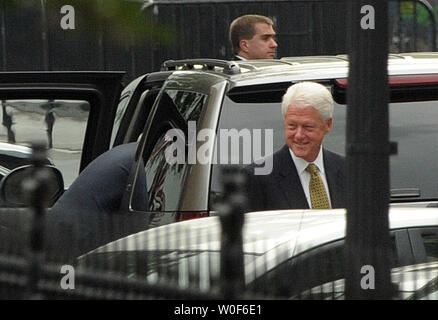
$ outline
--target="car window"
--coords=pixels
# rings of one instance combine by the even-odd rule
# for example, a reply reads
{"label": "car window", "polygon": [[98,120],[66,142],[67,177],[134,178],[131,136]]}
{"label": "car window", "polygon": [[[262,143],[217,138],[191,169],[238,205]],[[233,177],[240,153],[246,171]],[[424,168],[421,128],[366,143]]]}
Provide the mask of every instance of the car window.
{"label": "car window", "polygon": [[422,236],[425,249],[427,262],[438,261],[438,234],[436,233],[434,234],[425,234]]}
{"label": "car window", "polygon": [[[430,159],[438,159],[438,129],[436,122],[438,115],[438,101],[417,101],[413,102],[393,103],[389,104],[390,140],[398,143],[398,154],[390,156],[390,168],[391,196],[393,201],[410,199],[415,200],[438,200],[438,184],[437,179],[431,179],[431,173],[438,172],[438,162]],[[337,104],[335,108],[333,130],[326,136],[325,145],[328,149],[345,155],[346,106]]]}
{"label": "car window", "polygon": [[10,169],[29,163],[30,143],[36,141],[44,141],[48,147],[48,163],[53,163],[62,173],[66,188],[78,176],[84,140],[90,109],[89,102],[80,100],[51,100],[23,99],[21,100],[1,100],[2,109],[1,113],[2,125],[0,131],[0,166]]}
{"label": "car window", "polygon": [[183,117],[185,119],[188,121],[196,121],[199,119],[202,109],[203,104],[204,106],[206,96],[204,94],[193,92],[182,91],[170,90],[165,91],[173,101],[176,107]]}
{"label": "car window", "polygon": [[[153,144],[152,152],[147,158],[145,167],[146,181],[148,187],[149,201],[149,211],[177,211],[184,188],[185,178],[190,166],[187,161],[180,163],[176,162],[172,163],[166,159],[166,150],[173,142],[172,137],[168,135],[167,130],[170,129],[169,124],[168,113],[167,116],[163,116],[163,128],[158,123],[159,130],[165,130],[158,135],[156,140]],[[166,108],[176,109],[179,115],[185,122],[192,121],[196,121],[200,118],[203,107],[208,97],[204,94],[188,91],[167,90],[162,95],[158,107],[159,112],[166,112]]]}
{"label": "car window", "polygon": [[409,228],[409,234],[417,263],[431,262],[438,261],[438,228],[432,227],[427,227],[423,228]]}
{"label": "car window", "polygon": [[[267,272],[251,285],[257,288],[262,287],[273,282],[278,283],[275,294],[286,296],[290,296],[316,286],[344,278],[346,270],[346,264],[345,239],[331,242],[304,252],[285,261]],[[400,253],[397,248],[396,241],[396,232],[391,232],[391,255],[389,261],[391,268],[396,267],[401,265],[399,258]],[[333,293],[335,290],[328,290]]]}
{"label": "car window", "polygon": [[183,189],[184,177],[187,170],[187,164],[178,164],[176,163],[172,165],[166,160],[166,149],[172,141],[165,133],[157,141],[154,147],[151,155],[145,167],[146,179],[149,197],[149,209],[152,211],[172,211],[177,210],[181,194]]}
{"label": "car window", "polygon": [[115,140],[124,115],[127,107],[130,100],[130,94],[127,94],[120,98],[120,99],[119,103],[117,107],[115,118],[112,131],[111,138],[110,146],[113,146]]}
{"label": "car window", "polygon": [[[221,167],[228,164],[237,164],[244,166],[281,148],[284,143],[284,134],[280,103],[276,102],[252,103],[244,102],[238,103],[225,96],[218,124],[217,145],[213,159],[221,159],[212,165],[212,173],[210,197],[210,202],[214,202],[215,197],[222,192],[222,185],[220,181],[221,173]],[[237,130],[239,137],[230,138],[226,141],[220,138],[231,131],[231,130]],[[254,145],[260,141],[263,143],[260,152],[254,149]],[[253,133],[258,130],[259,137]],[[233,153],[233,149],[239,151]]]}
{"label": "car window", "polygon": [[[404,102],[390,103],[389,107],[390,123],[390,140],[398,143],[398,154],[390,156],[391,201],[403,201],[438,200],[438,184],[437,179],[431,179],[431,173],[438,172],[438,162],[431,159],[438,159],[438,127],[435,122],[438,117],[438,101],[415,101],[411,102]],[[252,102],[238,96],[225,97],[218,126],[219,130],[224,129],[236,129],[239,133],[249,129],[250,135],[242,135],[237,142],[239,153],[228,152],[228,163],[237,163],[243,166],[248,165],[248,149],[252,162],[259,158],[271,153],[266,147],[269,141],[267,133],[272,132],[272,152],[279,150],[285,143],[283,122],[279,90],[271,92],[264,91],[262,96]],[[335,103],[334,110],[332,131],[327,135],[324,141],[325,148],[345,156],[347,105]],[[213,164],[210,194],[210,205],[222,190],[220,182],[220,166],[226,163],[222,162],[218,164]],[[255,152],[254,144],[261,140],[261,152]],[[215,152],[223,159],[223,151],[219,146]],[[260,130],[262,139],[256,140],[255,130]]]}

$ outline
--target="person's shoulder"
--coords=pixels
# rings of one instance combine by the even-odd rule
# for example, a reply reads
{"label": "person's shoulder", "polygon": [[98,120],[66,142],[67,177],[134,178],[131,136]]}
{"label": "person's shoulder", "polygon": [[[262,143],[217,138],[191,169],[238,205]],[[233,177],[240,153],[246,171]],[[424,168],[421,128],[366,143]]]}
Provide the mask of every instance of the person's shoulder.
{"label": "person's shoulder", "polygon": [[136,142],[129,143],[116,146],[111,149],[106,151],[91,162],[83,171],[93,171],[104,172],[108,170],[112,170],[116,167],[126,168],[130,167],[135,160],[135,156],[138,145],[137,141]]}
{"label": "person's shoulder", "polygon": [[132,142],[130,143],[122,144],[114,147],[106,152],[101,156],[106,158],[110,157],[112,158],[117,157],[133,159],[138,146],[138,142]]}
{"label": "person's shoulder", "polygon": [[328,150],[324,148],[323,147],[324,156],[341,161],[343,161],[345,160],[345,156],[342,155],[332,151]]}
{"label": "person's shoulder", "polygon": [[234,61],[245,61],[239,56],[235,55],[229,60]]}
{"label": "person's shoulder", "polygon": [[324,153],[324,162],[334,168],[336,167],[340,170],[345,171],[346,161],[345,156],[339,154],[332,151],[326,150],[328,149],[323,149]]}
{"label": "person's shoulder", "polygon": [[258,168],[265,168],[269,165],[271,165],[272,169],[271,173],[275,171],[275,169],[280,167],[279,165],[275,165],[282,161],[284,157],[289,155],[289,153],[287,145],[285,145],[274,153],[259,159],[257,159],[252,163],[249,165],[245,167],[245,171],[250,172],[248,173],[254,174],[255,169]]}

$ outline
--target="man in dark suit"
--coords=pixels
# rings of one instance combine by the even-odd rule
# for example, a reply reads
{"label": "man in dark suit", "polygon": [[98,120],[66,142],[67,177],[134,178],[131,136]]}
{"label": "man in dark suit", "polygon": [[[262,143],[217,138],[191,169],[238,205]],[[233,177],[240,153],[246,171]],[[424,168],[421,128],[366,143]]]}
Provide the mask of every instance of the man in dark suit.
{"label": "man in dark suit", "polygon": [[[282,110],[284,120],[286,145],[269,157],[264,159],[263,163],[253,164],[244,169],[248,172],[248,186],[249,210],[254,211],[280,209],[337,208],[345,207],[344,188],[344,158],[323,148],[322,143],[325,135],[329,133],[332,127],[333,119],[333,100],[329,91],[322,85],[312,82],[302,82],[291,86],[283,97]],[[318,193],[324,193],[325,205],[321,206],[315,205],[316,198],[314,190],[311,186],[314,176],[320,183],[321,189]],[[257,167],[264,167],[266,163],[272,163],[272,171],[268,174],[257,174]],[[316,171],[312,173],[308,167],[315,167]]]}
{"label": "man in dark suit", "polygon": [[235,19],[230,25],[230,39],[234,56],[232,60],[272,59],[275,58],[276,53],[276,49],[278,45],[275,39],[276,34],[273,28],[273,21],[267,17],[259,15],[245,15]]}
{"label": "man in dark suit", "polygon": [[[127,235],[147,229],[149,223],[147,214],[131,214],[119,211],[126,188],[131,170],[135,163],[135,159],[138,143],[133,142],[114,147],[93,160],[81,173],[65,193],[56,202],[47,218],[47,250],[54,257],[62,258],[64,256],[75,257],[106,243]],[[145,176],[139,174],[139,180],[136,184],[135,193],[132,200],[139,211],[148,211],[148,197]]]}

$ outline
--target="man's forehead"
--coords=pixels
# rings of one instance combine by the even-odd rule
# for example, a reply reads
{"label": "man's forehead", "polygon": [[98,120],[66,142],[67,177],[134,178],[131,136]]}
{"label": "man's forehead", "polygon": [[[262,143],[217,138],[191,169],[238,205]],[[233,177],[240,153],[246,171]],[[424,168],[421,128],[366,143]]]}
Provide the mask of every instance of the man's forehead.
{"label": "man's forehead", "polygon": [[254,24],[254,29],[255,27],[256,34],[263,35],[276,35],[276,34],[273,28],[270,24],[262,22],[259,22]]}

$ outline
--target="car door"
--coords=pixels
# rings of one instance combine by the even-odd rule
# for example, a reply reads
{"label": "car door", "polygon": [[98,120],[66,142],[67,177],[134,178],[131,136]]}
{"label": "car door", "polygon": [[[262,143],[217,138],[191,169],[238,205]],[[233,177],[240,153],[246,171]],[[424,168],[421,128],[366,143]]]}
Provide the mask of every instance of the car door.
{"label": "car door", "polygon": [[48,147],[48,161],[53,163],[62,173],[67,188],[81,171],[94,159],[109,148],[111,135],[117,104],[122,87],[122,79],[125,72],[0,72],[0,102],[2,106],[1,115],[2,120],[0,128],[0,166],[10,170],[27,162],[30,154],[29,144],[34,141],[43,141]]}
{"label": "car door", "polygon": [[163,84],[172,71],[163,71],[143,75],[134,80],[125,87],[120,96],[112,131],[110,147],[113,147],[123,143],[127,143],[137,141],[145,125],[148,116]]}
{"label": "car door", "polygon": [[[131,172],[121,207],[121,211],[132,212],[139,212],[138,207],[134,201],[136,192],[144,186],[138,183],[142,174],[145,178],[149,200],[150,228],[172,222],[209,215],[208,206],[210,165],[191,161],[187,156],[187,161],[168,161],[168,151],[177,145],[182,148],[172,154],[185,157],[191,138],[188,133],[190,124],[199,130],[208,129],[215,132],[217,124],[217,119],[227,82],[220,78],[211,75],[195,73],[184,77],[179,74],[169,77],[160,92],[145,126],[136,158],[136,166]],[[173,144],[176,139],[179,143]]]}

